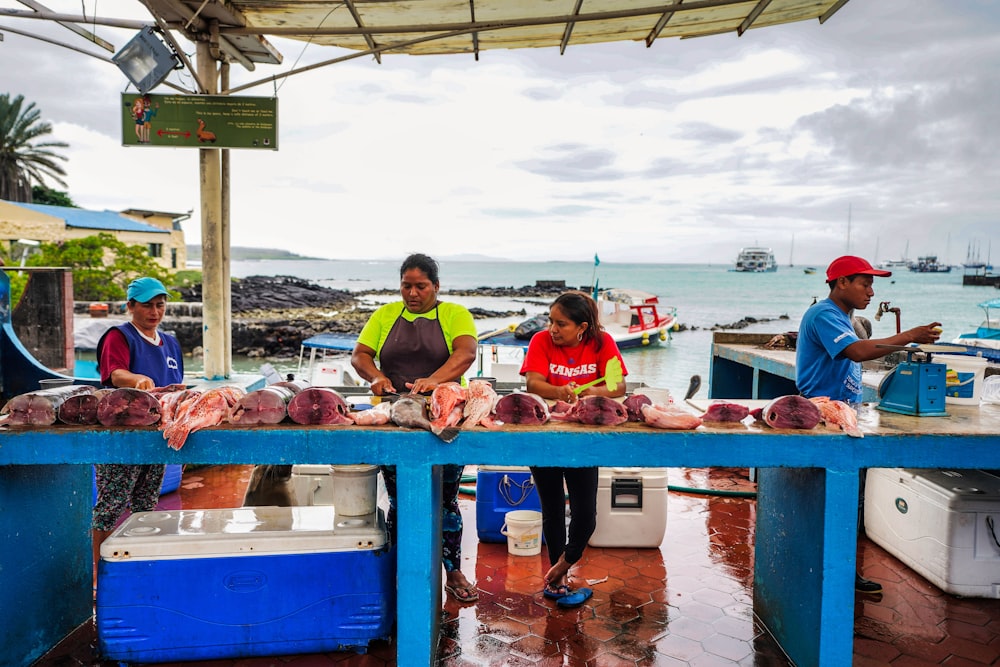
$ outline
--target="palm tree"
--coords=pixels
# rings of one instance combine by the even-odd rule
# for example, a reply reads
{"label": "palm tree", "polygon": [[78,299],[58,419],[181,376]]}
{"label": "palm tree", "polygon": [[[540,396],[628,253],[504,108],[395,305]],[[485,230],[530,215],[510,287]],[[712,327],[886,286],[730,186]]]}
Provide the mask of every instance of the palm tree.
{"label": "palm tree", "polygon": [[24,97],[19,95],[11,100],[10,95],[5,93],[0,96],[0,199],[11,201],[32,202],[32,184],[44,185],[44,177],[49,177],[63,187],[67,187],[61,176],[65,176],[65,171],[56,161],[68,159],[50,149],[56,148],[67,148],[69,144],[62,142],[36,142],[40,138],[53,132],[50,123],[39,121],[40,113],[31,102],[24,108]]}

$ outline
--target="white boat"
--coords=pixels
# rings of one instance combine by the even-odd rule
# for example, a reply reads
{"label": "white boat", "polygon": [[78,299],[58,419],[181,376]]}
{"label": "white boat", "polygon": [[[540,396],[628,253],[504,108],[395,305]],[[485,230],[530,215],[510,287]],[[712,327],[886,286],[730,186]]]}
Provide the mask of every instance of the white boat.
{"label": "white boat", "polygon": [[[350,362],[350,353],[354,348],[358,336],[344,334],[322,333],[303,340],[300,347],[298,367],[295,375],[296,379],[306,380],[313,386],[328,386],[337,387],[364,386],[368,383],[359,377]],[[308,350],[308,359],[305,357]]]}
{"label": "white boat", "polygon": [[966,346],[972,354],[978,354],[995,363],[1000,362],[1000,315],[1000,299],[993,299],[977,304],[979,307],[984,309],[986,318],[975,332],[962,334],[953,340],[953,343]]}
{"label": "white boat", "polygon": [[614,339],[620,349],[649,346],[667,340],[671,331],[678,325],[676,308],[661,305],[657,296],[641,290],[616,288],[599,291],[597,300],[602,326]]}
{"label": "white boat", "polygon": [[909,270],[913,272],[924,273],[945,273],[951,271],[951,266],[947,264],[942,264],[938,262],[937,256],[929,255],[930,256],[918,257],[917,262],[912,262],[909,266]]}
{"label": "white boat", "polygon": [[735,266],[731,271],[740,272],[776,272],[778,267],[773,252],[771,248],[754,246],[741,248]]}

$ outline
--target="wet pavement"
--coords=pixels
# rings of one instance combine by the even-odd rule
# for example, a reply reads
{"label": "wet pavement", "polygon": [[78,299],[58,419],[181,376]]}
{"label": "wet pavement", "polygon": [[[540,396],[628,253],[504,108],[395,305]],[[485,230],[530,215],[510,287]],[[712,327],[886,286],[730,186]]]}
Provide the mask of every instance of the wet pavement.
{"label": "wet pavement", "polygon": [[[707,469],[670,469],[666,533],[660,548],[590,548],[570,573],[575,586],[588,585],[595,595],[578,609],[561,609],[540,594],[547,556],[508,555],[506,544],[478,542],[474,496],[466,495],[460,501],[465,524],[462,569],[481,591],[477,603],[462,604],[445,597],[438,654],[440,666],[455,667],[478,665],[655,666],[791,665],[777,644],[754,616],[752,602],[754,532],[756,504],[746,469],[715,468]],[[1000,665],[1000,600],[961,598],[944,593],[864,537],[859,541],[858,562],[864,575],[885,585],[882,596],[855,595],[854,665],[908,667],[943,665],[954,667]],[[161,498],[163,509],[233,507],[241,505],[253,466],[209,466],[185,470],[180,489]],[[177,666],[249,667],[280,666],[307,667],[323,665],[368,666],[396,664],[396,647],[393,642],[373,641],[364,655],[348,652],[168,663]],[[117,664],[97,658],[93,621],[86,623],[35,664],[41,667]]]}

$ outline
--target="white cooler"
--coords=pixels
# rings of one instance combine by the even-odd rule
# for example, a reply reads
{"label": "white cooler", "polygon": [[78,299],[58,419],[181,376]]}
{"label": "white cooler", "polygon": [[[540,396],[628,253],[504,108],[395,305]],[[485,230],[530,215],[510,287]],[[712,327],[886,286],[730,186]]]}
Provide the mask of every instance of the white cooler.
{"label": "white cooler", "polygon": [[864,518],[866,534],[875,542],[947,593],[971,597],[1000,598],[1000,477],[981,470],[951,470],[899,468],[873,469],[867,471]]}
{"label": "white cooler", "polygon": [[600,467],[599,471],[596,530],[589,540],[591,547],[660,547],[664,537],[667,517],[667,468],[611,467]]}

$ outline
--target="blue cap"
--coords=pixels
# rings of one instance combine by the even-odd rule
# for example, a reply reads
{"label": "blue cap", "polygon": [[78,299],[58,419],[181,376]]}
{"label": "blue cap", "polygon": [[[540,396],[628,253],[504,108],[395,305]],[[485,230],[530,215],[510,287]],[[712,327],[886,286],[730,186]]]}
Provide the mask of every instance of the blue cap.
{"label": "blue cap", "polygon": [[127,296],[128,300],[134,300],[141,303],[145,303],[150,301],[157,296],[162,295],[169,297],[169,293],[162,283],[157,279],[150,277],[143,277],[135,280],[130,283],[127,290]]}

